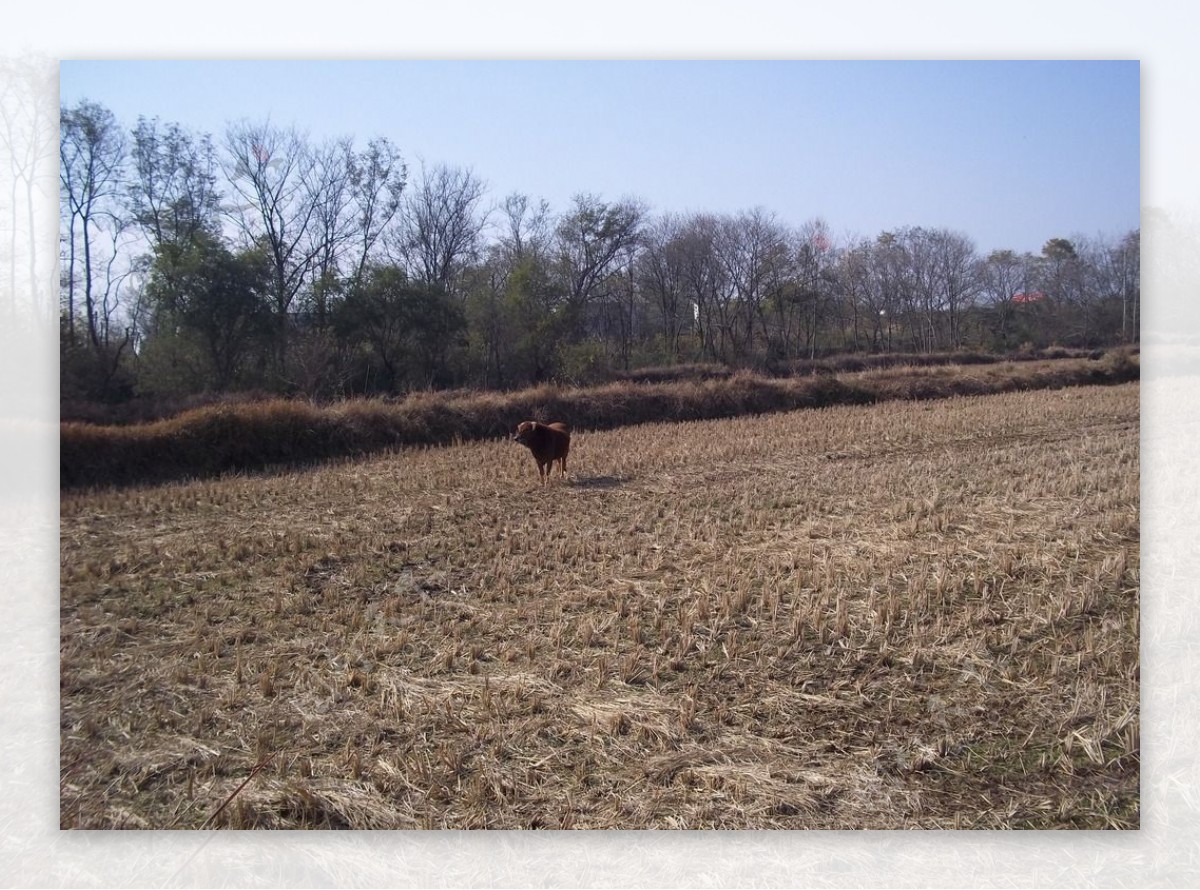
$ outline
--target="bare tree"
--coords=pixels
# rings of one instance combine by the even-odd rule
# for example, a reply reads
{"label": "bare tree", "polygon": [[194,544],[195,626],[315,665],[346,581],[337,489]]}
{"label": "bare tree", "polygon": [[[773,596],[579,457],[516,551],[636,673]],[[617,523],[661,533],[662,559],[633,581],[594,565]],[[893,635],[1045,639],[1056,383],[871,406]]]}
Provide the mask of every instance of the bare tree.
{"label": "bare tree", "polygon": [[229,126],[226,134],[227,175],[232,191],[232,202],[228,208],[230,218],[241,230],[249,246],[260,243],[268,254],[272,273],[270,293],[281,332],[285,328],[287,314],[297,296],[310,280],[317,257],[325,245],[320,235],[318,208],[324,190],[319,178],[322,168],[306,137],[292,128],[284,129],[266,123],[256,124],[243,122]]}
{"label": "bare tree", "polygon": [[76,324],[76,288],[82,285],[84,317],[88,340],[97,354],[109,344],[109,325],[119,301],[120,274],[116,274],[120,239],[126,225],[121,213],[126,153],[125,137],[110,110],[83,99],[73,108],[62,108],[60,118],[60,197],[66,229],[64,237],[67,256],[64,271],[66,291],[68,335],[73,338]]}
{"label": "bare tree", "polygon": [[1129,232],[1110,252],[1110,261],[1121,303],[1121,337],[1123,342],[1137,342],[1140,336],[1140,279],[1141,275],[1140,260],[1140,229]]}
{"label": "bare tree", "polygon": [[931,234],[933,274],[938,298],[936,302],[939,312],[946,320],[948,344],[951,349],[959,349],[963,344],[962,322],[966,311],[973,304],[981,289],[981,270],[974,244],[965,234],[939,229]]}
{"label": "bare tree", "polygon": [[470,276],[474,283],[470,312],[478,349],[482,354],[482,374],[485,385],[505,386],[522,364],[529,367],[531,379],[542,379],[550,372],[556,337],[554,319],[560,296],[550,285],[549,271],[553,229],[550,207],[545,200],[534,200],[523,194],[515,193],[506,196],[500,205],[496,236],[486,249],[484,262],[478,265]]}
{"label": "bare tree", "polygon": [[487,219],[479,210],[485,191],[485,184],[468,169],[438,165],[429,168],[422,163],[420,174],[403,203],[403,224],[396,248],[412,278],[423,283],[439,287],[449,294],[456,294],[458,279],[465,263],[478,253],[480,236]]}
{"label": "bare tree", "polygon": [[550,253],[553,237],[553,229],[550,206],[543,198],[534,203],[528,195],[515,193],[506,197],[502,203],[502,229],[497,242],[510,261],[518,261],[531,256],[545,261]]}
{"label": "bare tree", "polygon": [[129,205],[133,220],[138,225],[155,248],[190,242],[200,231],[215,232],[219,226],[218,217],[220,197],[217,187],[218,164],[210,136],[195,136],[174,123],[163,124],[157,118],[147,119],[142,117],[133,131],[132,162],[132,178],[128,188]]}
{"label": "bare tree", "polygon": [[397,148],[384,136],[368,141],[365,151],[350,154],[347,159],[353,218],[352,262],[347,274],[347,285],[352,288],[360,281],[368,264],[374,259],[377,250],[385,241],[388,233],[399,218],[402,195],[407,182],[407,168]]}
{"label": "bare tree", "polygon": [[400,154],[386,138],[371,139],[363,152],[356,151],[351,138],[332,140],[314,149],[315,164],[308,188],[314,207],[314,262],[307,297],[308,321],[289,347],[285,379],[289,386],[310,396],[339,391],[349,378],[350,353],[343,338],[337,337],[330,326],[336,306],[361,284],[371,263],[377,260],[385,238],[399,219],[399,206],[408,173]]}
{"label": "bare tree", "polygon": [[354,236],[350,173],[353,155],[352,141],[348,138],[334,140],[311,148],[313,165],[308,184],[308,196],[313,208],[312,223],[313,260],[310,288],[310,304],[317,328],[324,328],[327,320],[327,305],[330,295],[340,289],[340,269],[347,246]]}
{"label": "bare tree", "polygon": [[932,352],[937,348],[940,314],[943,307],[938,282],[936,235],[923,227],[916,226],[901,228],[896,235],[896,241],[889,253],[889,260],[901,263],[898,278],[907,285],[903,288],[904,320],[908,327],[912,349],[923,352]]}
{"label": "bare tree", "polygon": [[[789,247],[791,263],[775,263],[770,270],[769,291],[772,305],[777,307],[779,325],[782,330],[782,353],[789,356],[793,354],[793,344],[789,332],[794,321],[803,333],[803,347],[809,358],[815,358],[819,347],[821,332],[827,326],[829,313],[834,299],[834,272],[835,252],[828,226],[823,220],[815,219],[804,224],[791,238]],[[797,316],[794,320],[788,316],[792,313]]]}
{"label": "bare tree", "polygon": [[764,308],[767,295],[767,284],[775,270],[787,263],[787,233],[773,215],[760,208],[731,217],[722,217],[716,229],[715,254],[722,269],[725,287],[719,290],[718,306],[723,332],[732,348],[732,360],[743,361],[752,355],[755,325],[764,326]]}
{"label": "bare tree", "polygon": [[851,328],[850,339],[855,351],[861,350],[869,327],[872,332],[872,344],[878,344],[878,309],[872,312],[871,301],[872,293],[870,267],[870,245],[859,242],[848,247],[842,254],[836,267],[836,286],[843,306],[842,315],[849,318]]}
{"label": "bare tree", "polygon": [[605,203],[594,195],[580,194],[573,197],[571,209],[561,217],[556,228],[556,244],[558,263],[568,298],[575,307],[582,309],[593,299],[606,293],[606,278],[615,273],[623,272],[631,258],[630,248],[638,244],[646,211],[641,203],[630,199],[611,204]]}
{"label": "bare tree", "polygon": [[642,290],[654,301],[659,318],[660,327],[669,360],[674,361],[678,359],[680,338],[691,314],[687,309],[685,273],[686,251],[684,244],[684,221],[676,215],[664,214],[648,226],[644,234],[644,248],[638,259],[637,274]]}
{"label": "bare tree", "polygon": [[893,232],[885,231],[873,241],[863,241],[846,253],[842,265],[842,287],[861,310],[866,326],[870,327],[871,351],[893,351],[896,326],[905,327],[905,320],[913,314],[911,271],[907,250]]}
{"label": "bare tree", "polygon": [[1018,307],[1013,298],[1032,291],[1033,258],[1028,254],[1020,255],[1011,250],[997,250],[990,253],[981,265],[981,293],[995,319],[994,335],[996,348],[1009,349],[1019,344],[1011,342],[1013,323]]}
{"label": "bare tree", "polygon": [[684,294],[690,304],[702,352],[709,359],[726,361],[725,333],[726,327],[722,322],[726,301],[725,275],[716,255],[716,241],[719,222],[718,217],[708,214],[696,214],[685,220],[677,240]]}
{"label": "bare tree", "polygon": [[1116,240],[1102,236],[1074,239],[1083,283],[1076,306],[1085,335],[1084,346],[1110,340],[1129,342],[1136,338],[1138,307],[1140,300],[1140,232],[1135,230]]}

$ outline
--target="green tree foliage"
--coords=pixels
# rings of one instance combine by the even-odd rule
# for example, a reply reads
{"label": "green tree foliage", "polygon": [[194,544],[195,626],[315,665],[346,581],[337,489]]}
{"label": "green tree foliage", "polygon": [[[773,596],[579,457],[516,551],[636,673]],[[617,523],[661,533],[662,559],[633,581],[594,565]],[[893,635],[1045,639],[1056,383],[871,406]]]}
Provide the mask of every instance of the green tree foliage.
{"label": "green tree foliage", "polygon": [[448,383],[449,358],[453,350],[464,345],[465,318],[462,309],[439,288],[411,282],[403,269],[395,266],[368,267],[362,279],[337,306],[333,318],[334,329],[342,340],[361,349],[364,361],[360,387],[367,391],[396,392],[408,387],[425,387]]}
{"label": "green tree foliage", "polygon": [[559,371],[562,350],[579,326],[580,305],[562,299],[549,270],[534,257],[527,257],[518,263],[510,275],[505,295],[504,309],[512,332],[512,361],[519,378],[538,383],[553,379]]}
{"label": "green tree foliage", "polygon": [[185,241],[164,243],[156,247],[146,293],[152,308],[152,333],[145,358],[163,371],[175,370],[164,375],[186,391],[211,389],[220,392],[252,381],[248,366],[269,335],[271,315],[269,301],[271,267],[264,251],[257,247],[234,254],[215,237],[200,230]]}
{"label": "green tree foliage", "polygon": [[207,136],[195,136],[174,123],[163,123],[157,118],[149,119],[141,117],[133,131],[132,178],[127,187],[129,212],[132,220],[139,226],[153,247],[185,243],[202,232],[214,234],[218,231],[219,194],[217,186],[218,163],[211,139]]}
{"label": "green tree foliage", "polygon": [[555,250],[553,272],[558,278],[558,290],[567,306],[557,312],[561,321],[569,321],[573,327],[568,334],[574,341],[588,336],[588,321],[604,315],[603,304],[610,302],[618,295],[615,284],[624,274],[641,242],[641,232],[646,212],[640,202],[628,200],[610,204],[591,194],[578,194],[573,198],[570,210],[560,218],[555,231]]}

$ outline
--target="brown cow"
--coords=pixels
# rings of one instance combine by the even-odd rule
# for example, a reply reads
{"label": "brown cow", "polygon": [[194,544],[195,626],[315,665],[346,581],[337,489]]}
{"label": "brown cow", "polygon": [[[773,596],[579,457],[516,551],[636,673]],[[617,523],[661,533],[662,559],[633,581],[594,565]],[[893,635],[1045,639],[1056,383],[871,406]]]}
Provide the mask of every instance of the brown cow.
{"label": "brown cow", "polygon": [[570,430],[566,423],[559,422],[544,424],[533,421],[526,421],[519,424],[512,438],[515,442],[525,445],[530,449],[538,465],[539,481],[544,484],[549,478],[554,460],[558,462],[561,476],[565,477],[565,467],[570,445]]}

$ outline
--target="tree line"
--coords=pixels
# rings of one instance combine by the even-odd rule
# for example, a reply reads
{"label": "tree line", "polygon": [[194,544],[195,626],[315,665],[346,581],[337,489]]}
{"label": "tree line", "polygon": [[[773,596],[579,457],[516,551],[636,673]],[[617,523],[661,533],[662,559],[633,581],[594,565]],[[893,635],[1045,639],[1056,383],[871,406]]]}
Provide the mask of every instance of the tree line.
{"label": "tree line", "polygon": [[982,257],[968,235],[913,225],[868,238],[836,239],[821,219],[792,227],[762,207],[737,213],[654,213],[641,201],[579,193],[560,211],[524,193],[491,200],[485,183],[470,169],[420,162],[414,170],[386,137],[316,141],[296,129],[265,122],[231,122],[219,139],[144,116],[129,130],[104,106],[85,100],[60,110],[61,374],[63,397],[116,402],[130,397],[259,390],[323,398],[447,387],[513,388],[545,381],[586,383],[642,367],[704,362],[784,372],[792,361],[846,352],[1010,351],[1053,344],[1091,348],[1138,340],[1140,231],[1117,238],[1053,238],[1036,254],[999,249]]}

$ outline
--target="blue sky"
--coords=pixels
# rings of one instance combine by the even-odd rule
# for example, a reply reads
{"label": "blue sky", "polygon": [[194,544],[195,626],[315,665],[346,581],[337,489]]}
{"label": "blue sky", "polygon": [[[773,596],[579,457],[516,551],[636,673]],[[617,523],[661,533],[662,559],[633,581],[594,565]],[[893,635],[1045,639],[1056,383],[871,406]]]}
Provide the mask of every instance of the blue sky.
{"label": "blue sky", "polygon": [[85,97],[106,105],[130,127],[141,113],[221,136],[228,122],[243,118],[295,125],[315,138],[351,135],[361,144],[376,134],[390,137],[408,160],[469,166],[486,182],[495,201],[515,190],[546,199],[558,210],[577,192],[644,199],[653,210],[734,212],[762,205],[793,225],[820,216],[838,236],[871,236],[906,224],[949,228],[969,234],[981,251],[1002,248],[1037,251],[1048,238],[1078,234],[1118,236],[1139,225],[1139,66],[1136,61],[1114,62],[484,62],[480,61],[336,62],[179,62],[63,61],[60,70],[61,100],[69,104]]}

